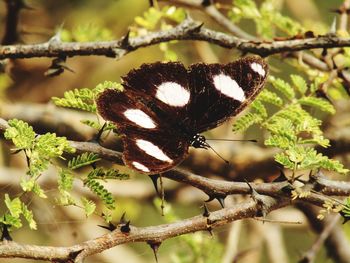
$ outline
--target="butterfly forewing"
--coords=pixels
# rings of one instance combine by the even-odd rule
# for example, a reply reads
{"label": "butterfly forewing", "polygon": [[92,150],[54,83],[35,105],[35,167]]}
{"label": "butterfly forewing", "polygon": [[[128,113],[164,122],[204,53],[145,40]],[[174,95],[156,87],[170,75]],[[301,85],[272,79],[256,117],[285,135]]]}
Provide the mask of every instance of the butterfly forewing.
{"label": "butterfly forewing", "polygon": [[188,113],[191,117],[191,122],[186,125],[194,127],[195,131],[199,133],[217,126],[229,118],[236,115],[249,104],[262,89],[267,76],[267,65],[262,59],[255,57],[247,57],[225,65],[217,64],[205,64],[201,63],[192,65],[189,72],[190,86],[194,91],[195,95],[188,108]]}
{"label": "butterfly forewing", "polygon": [[192,99],[191,92],[188,81],[188,74],[186,69],[182,63],[176,62],[163,63],[159,62],[151,64],[144,64],[138,69],[130,71],[123,79],[126,92],[132,95],[132,97],[136,97],[160,116],[164,122],[172,122],[172,121],[188,117],[187,112],[187,108]]}

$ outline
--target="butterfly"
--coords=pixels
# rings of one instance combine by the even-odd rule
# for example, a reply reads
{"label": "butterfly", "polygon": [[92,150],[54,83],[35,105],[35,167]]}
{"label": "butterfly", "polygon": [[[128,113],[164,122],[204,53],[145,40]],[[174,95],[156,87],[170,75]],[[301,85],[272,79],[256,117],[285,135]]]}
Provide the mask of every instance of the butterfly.
{"label": "butterfly", "polygon": [[164,172],[173,168],[184,160],[190,146],[197,148],[209,148],[204,136],[199,134],[203,132],[218,126],[229,118],[238,114],[255,98],[262,89],[266,80],[268,72],[268,66],[264,60],[258,57],[246,57],[227,64],[209,64],[201,63],[193,64],[187,69],[181,62],[159,62],[141,65],[138,69],[131,70],[126,76],[122,78],[124,90],[106,89],[97,97],[96,103],[98,112],[105,120],[113,122],[122,136],[122,141],[124,146],[123,160],[126,165],[142,173],[153,174]]}

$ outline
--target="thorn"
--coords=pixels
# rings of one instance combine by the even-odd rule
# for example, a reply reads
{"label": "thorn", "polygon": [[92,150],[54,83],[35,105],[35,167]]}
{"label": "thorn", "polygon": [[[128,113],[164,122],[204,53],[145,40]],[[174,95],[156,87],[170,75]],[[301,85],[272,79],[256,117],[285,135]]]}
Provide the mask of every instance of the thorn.
{"label": "thorn", "polygon": [[217,200],[220,204],[222,208],[225,208],[225,200],[226,196],[218,196],[220,197],[215,197],[216,200],[217,198]]}
{"label": "thorn", "polygon": [[199,33],[200,32],[202,27],[203,27],[204,23],[203,21],[202,23],[200,23],[194,27],[189,30],[190,33]]}
{"label": "thorn", "polygon": [[206,203],[203,204],[204,210],[204,211],[202,215],[205,217],[209,217],[210,213],[210,212],[206,204]]}
{"label": "thorn", "polygon": [[48,41],[49,45],[56,44],[58,44],[62,42],[61,37],[61,32],[59,29],[55,34],[55,35],[51,37]]}
{"label": "thorn", "polygon": [[213,4],[213,1],[211,0],[202,0],[201,6],[202,4],[203,7],[207,7]]}
{"label": "thorn", "polygon": [[131,231],[130,226],[130,220],[128,221],[123,225],[120,227],[121,232],[124,233],[129,233]]}
{"label": "thorn", "polygon": [[[74,261],[76,258],[84,249],[80,249],[80,250],[69,252],[69,259],[73,259],[74,263],[76,261]],[[71,262],[70,260],[69,262]]]}
{"label": "thorn", "polygon": [[67,70],[73,73],[75,72],[65,64],[66,60],[66,58],[65,56],[61,56],[52,60],[52,62],[50,66],[46,72],[44,74],[45,76],[54,77],[52,76],[57,76],[64,72],[64,70]]}
{"label": "thorn", "polygon": [[215,199],[215,196],[211,195],[208,195],[208,200],[204,201],[207,202],[209,202]]}
{"label": "thorn", "polygon": [[100,225],[96,225],[104,229],[106,229],[112,232],[113,231],[117,228],[113,223],[109,222],[108,226]]}
{"label": "thorn", "polygon": [[222,194],[215,194],[211,195],[207,195],[209,196],[208,200],[204,201],[207,202],[209,202],[215,199],[219,202],[222,208],[225,208],[225,201],[226,195]]}
{"label": "thorn", "polygon": [[3,223],[2,226],[2,234],[0,240],[1,241],[11,241],[13,240],[9,233],[8,227],[9,227],[8,225]]}
{"label": "thorn", "polygon": [[337,25],[337,19],[338,18],[334,17],[331,25],[330,30],[327,35],[331,36],[335,36],[336,35]]}
{"label": "thorn", "polygon": [[208,225],[207,228],[207,230],[211,236],[213,236],[212,227]]}
{"label": "thorn", "polygon": [[101,137],[107,124],[107,122],[104,122],[103,126],[99,129],[98,133],[90,140],[88,141],[90,142],[100,144],[101,140]]}
{"label": "thorn", "polygon": [[251,196],[252,198],[258,206],[259,208],[257,216],[262,216],[264,219],[266,216],[266,209],[264,207],[264,203],[260,197],[260,194],[252,187],[250,183],[246,180],[246,182],[248,185],[251,191]]}
{"label": "thorn", "polygon": [[157,194],[159,197],[160,193],[158,187],[157,181],[160,177],[160,175],[158,174],[152,174],[154,175],[149,175],[150,179],[151,179]]}
{"label": "thorn", "polygon": [[348,215],[345,215],[347,214],[342,211],[341,211],[338,213],[342,216],[343,220],[342,224],[344,224],[348,222],[349,220],[350,222],[350,219]]}
{"label": "thorn", "polygon": [[280,173],[280,174],[277,178],[272,181],[274,182],[281,182],[288,181],[288,179],[285,174],[283,169],[279,167],[276,167],[279,169]]}
{"label": "thorn", "polygon": [[148,242],[147,242],[150,246],[153,251],[155,259],[156,262],[158,263],[158,258],[157,254],[160,246],[161,244],[161,242],[158,242],[150,241]]}
{"label": "thorn", "polygon": [[16,150],[12,152],[10,153],[12,154],[14,154],[12,155],[20,153],[23,149],[18,149],[20,150]]}
{"label": "thorn", "polygon": [[124,212],[121,217],[119,221],[119,224],[126,224],[127,222],[125,218],[126,218],[126,212]]}
{"label": "thorn", "polygon": [[121,40],[120,45],[121,48],[129,50],[131,47],[129,39],[130,35],[130,30],[128,30],[125,36],[123,36]]}

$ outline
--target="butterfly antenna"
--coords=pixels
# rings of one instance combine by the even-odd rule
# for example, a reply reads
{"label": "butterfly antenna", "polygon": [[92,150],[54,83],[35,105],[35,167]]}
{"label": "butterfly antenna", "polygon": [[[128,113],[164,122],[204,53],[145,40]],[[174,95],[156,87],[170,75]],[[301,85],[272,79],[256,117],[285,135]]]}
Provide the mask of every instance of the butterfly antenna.
{"label": "butterfly antenna", "polygon": [[222,157],[212,146],[207,143],[205,144],[220,158],[227,164],[229,164],[229,161]]}
{"label": "butterfly antenna", "polygon": [[243,141],[252,142],[256,143],[258,141],[255,139],[239,140],[240,139],[235,140],[237,139],[207,139],[206,137],[207,142],[208,140],[215,141]]}

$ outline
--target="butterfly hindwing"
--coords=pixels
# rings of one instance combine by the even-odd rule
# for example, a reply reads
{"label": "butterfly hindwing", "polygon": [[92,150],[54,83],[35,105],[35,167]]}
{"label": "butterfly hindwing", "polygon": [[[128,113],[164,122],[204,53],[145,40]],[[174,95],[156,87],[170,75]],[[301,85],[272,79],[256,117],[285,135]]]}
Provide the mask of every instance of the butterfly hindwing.
{"label": "butterfly hindwing", "polygon": [[124,147],[123,159],[125,164],[139,171],[147,173],[155,173],[168,170],[182,161],[187,152],[189,146],[187,140],[178,136],[171,127],[166,125],[154,112],[138,101],[133,97],[129,97],[126,92],[122,92],[111,89],[107,89],[97,98],[97,107],[101,116],[106,120],[111,121],[116,124],[119,132],[121,134]]}
{"label": "butterfly hindwing", "polygon": [[122,138],[124,146],[123,159],[125,164],[135,169],[145,173],[151,173],[151,174],[163,172],[168,170],[180,163],[184,159],[187,154],[189,145],[187,141],[180,139],[174,134],[165,130],[160,130],[155,133],[135,131],[136,130],[126,130]]}

